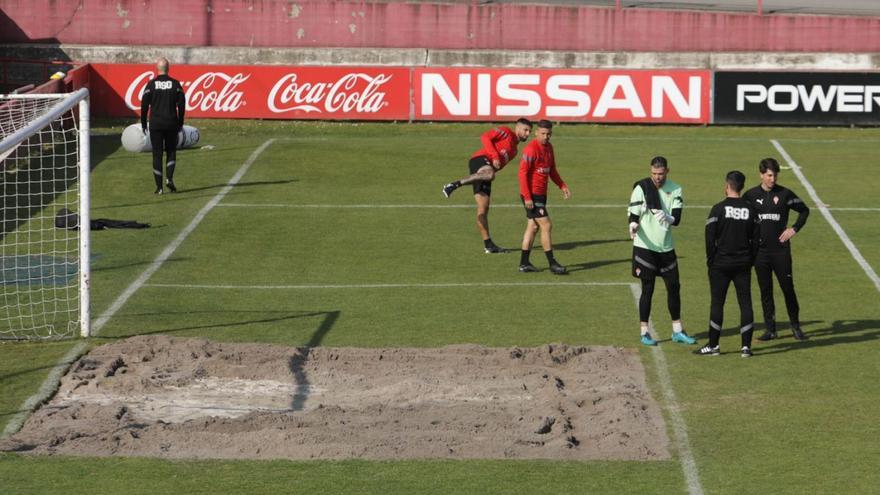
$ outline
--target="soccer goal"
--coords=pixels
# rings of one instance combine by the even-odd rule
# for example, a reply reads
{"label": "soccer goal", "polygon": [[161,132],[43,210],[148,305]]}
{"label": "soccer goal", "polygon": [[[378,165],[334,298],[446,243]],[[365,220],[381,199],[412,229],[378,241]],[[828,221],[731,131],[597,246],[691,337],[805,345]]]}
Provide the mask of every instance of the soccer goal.
{"label": "soccer goal", "polygon": [[[0,339],[29,340],[65,338],[76,335],[77,330],[84,337],[89,335],[89,177],[90,167],[88,90],[81,89],[73,93],[54,94],[0,95],[0,200],[2,204],[0,222]],[[62,210],[79,213],[79,224],[72,223]]]}

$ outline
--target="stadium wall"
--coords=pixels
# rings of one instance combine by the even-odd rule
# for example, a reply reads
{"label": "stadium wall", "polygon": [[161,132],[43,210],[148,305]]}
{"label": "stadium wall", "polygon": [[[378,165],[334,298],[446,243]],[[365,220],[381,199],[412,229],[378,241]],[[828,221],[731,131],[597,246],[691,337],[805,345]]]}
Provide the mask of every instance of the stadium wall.
{"label": "stadium wall", "polygon": [[538,46],[547,51],[674,52],[818,52],[863,53],[880,52],[880,19],[869,17],[798,15],[771,15],[634,8],[623,9],[570,5],[525,5],[520,3],[285,0],[114,0],[2,0],[0,14],[0,43],[36,43],[109,45],[220,46],[318,48],[401,48],[418,47],[447,50],[531,50]]}

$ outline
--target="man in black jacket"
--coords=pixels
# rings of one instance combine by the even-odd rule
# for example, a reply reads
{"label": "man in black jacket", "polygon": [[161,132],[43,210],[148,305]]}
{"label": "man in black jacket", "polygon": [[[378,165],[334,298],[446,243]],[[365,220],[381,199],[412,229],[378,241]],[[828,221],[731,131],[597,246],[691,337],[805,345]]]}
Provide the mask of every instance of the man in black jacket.
{"label": "man in black jacket", "polygon": [[[149,81],[144,90],[141,109],[141,125],[145,134],[149,131],[153,157],[153,170],[156,187],[155,194],[163,194],[162,180],[163,176],[162,155],[164,149],[167,161],[166,165],[167,177],[166,184],[171,192],[177,192],[173,179],[176,162],[176,150],[178,142],[178,134],[182,129],[184,121],[185,105],[185,94],[179,81],[168,76],[169,64],[168,59],[160,58],[157,62],[157,77]],[[149,130],[147,126],[148,114],[149,112]]]}
{"label": "man in black jacket", "polygon": [[709,344],[693,352],[699,355],[720,355],[719,341],[722,329],[724,306],[730,282],[734,283],[741,314],[740,332],[742,345],[741,352],[742,357],[752,357],[751,346],[754,319],[751,298],[751,268],[757,249],[759,222],[754,208],[744,199],[739,196],[745,185],[745,175],[738,171],[727,173],[725,187],[726,199],[713,206],[706,222],[705,232],[706,252],[711,292],[711,306],[709,327]]}
{"label": "man in black jacket", "polygon": [[[809,214],[809,208],[794,192],[777,184],[780,167],[777,161],[771,157],[760,161],[761,184],[747,191],[743,197],[751,203],[757,212],[761,221],[761,228],[758,254],[755,263],[755,270],[760,291],[766,331],[757,339],[763,341],[777,338],[772,276],[774,272],[783,293],[794,338],[800,341],[808,339],[801,329],[799,321],[799,306],[793,283],[791,250],[789,241],[805,224]],[[789,210],[798,211],[798,218],[792,226],[788,227]]]}

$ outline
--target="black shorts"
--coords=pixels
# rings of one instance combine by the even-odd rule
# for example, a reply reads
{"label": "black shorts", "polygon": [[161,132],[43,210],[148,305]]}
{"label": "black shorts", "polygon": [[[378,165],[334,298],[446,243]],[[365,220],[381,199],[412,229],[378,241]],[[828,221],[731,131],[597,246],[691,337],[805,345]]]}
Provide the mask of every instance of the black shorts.
{"label": "black shorts", "polygon": [[[547,217],[549,216],[546,205],[546,195],[533,195],[532,198],[534,205],[532,209],[526,208],[526,217],[529,219],[533,219]],[[524,197],[520,196],[524,206],[525,208],[525,202]]]}
{"label": "black shorts", "polygon": [[674,250],[663,253],[653,251],[635,246],[633,246],[632,275],[637,278],[653,278],[659,275],[664,278],[669,276],[678,277],[678,266],[676,254]]}
{"label": "black shorts", "polygon": [[[471,174],[475,173],[481,168],[485,166],[491,166],[492,164],[488,158],[484,156],[479,156],[470,159],[469,164],[469,170]],[[472,183],[473,190],[474,194],[484,194],[487,196],[491,196],[491,181],[477,181]]]}

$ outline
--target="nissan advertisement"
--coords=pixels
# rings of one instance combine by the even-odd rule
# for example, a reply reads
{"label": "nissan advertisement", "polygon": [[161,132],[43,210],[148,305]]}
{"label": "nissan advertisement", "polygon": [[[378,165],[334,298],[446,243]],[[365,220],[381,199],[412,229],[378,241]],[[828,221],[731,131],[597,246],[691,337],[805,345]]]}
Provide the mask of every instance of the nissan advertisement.
{"label": "nissan advertisement", "polygon": [[[196,118],[233,118],[357,120],[470,121],[499,121],[525,117],[580,122],[707,124],[710,118],[711,72],[698,70],[626,70],[431,68],[241,66],[178,65],[171,68],[171,76],[181,81],[186,95],[188,116]],[[118,117],[138,115],[144,86],[155,74],[153,67],[146,65],[92,64],[91,91],[97,114]]]}
{"label": "nissan advertisement", "polygon": [[732,72],[716,72],[715,76],[714,107],[714,123],[727,124],[837,125],[880,125],[880,73]]}

